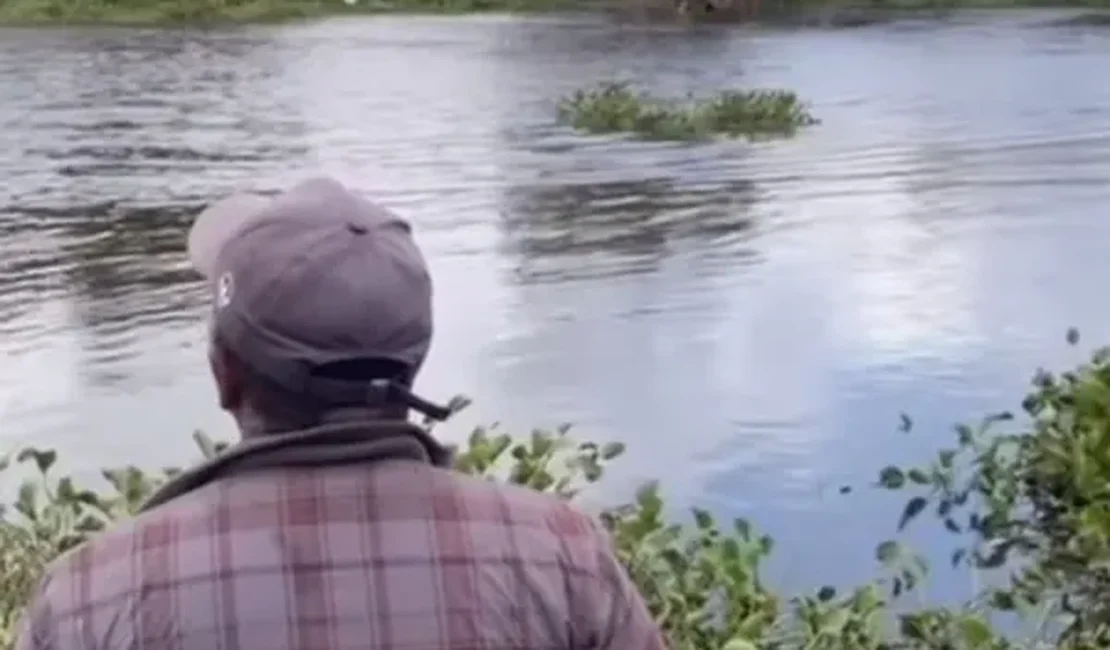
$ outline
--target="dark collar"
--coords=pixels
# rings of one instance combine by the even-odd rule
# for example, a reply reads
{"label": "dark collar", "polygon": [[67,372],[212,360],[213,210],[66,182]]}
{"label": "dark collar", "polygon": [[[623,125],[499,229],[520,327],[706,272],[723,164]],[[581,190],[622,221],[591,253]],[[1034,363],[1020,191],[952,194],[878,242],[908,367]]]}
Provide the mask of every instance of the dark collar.
{"label": "dark collar", "polygon": [[269,469],[333,467],[355,465],[369,465],[392,460],[410,460],[442,467],[451,466],[451,451],[436,441],[423,428],[405,421],[391,420],[338,419],[325,424],[296,432],[261,435],[249,438],[199,465],[177,475],[158,488],[142,506],[140,512],[152,509],[210,483],[236,475]]}

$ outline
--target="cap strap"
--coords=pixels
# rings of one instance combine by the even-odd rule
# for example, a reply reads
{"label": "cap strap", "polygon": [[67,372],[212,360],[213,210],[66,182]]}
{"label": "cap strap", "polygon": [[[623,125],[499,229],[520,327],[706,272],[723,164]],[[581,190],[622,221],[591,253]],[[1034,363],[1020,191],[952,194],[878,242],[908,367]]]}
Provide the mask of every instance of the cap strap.
{"label": "cap strap", "polygon": [[453,413],[452,408],[437,405],[414,394],[405,386],[397,381],[386,379],[373,380],[367,394],[367,400],[370,404],[387,402],[401,403],[409,408],[437,421],[446,421]]}

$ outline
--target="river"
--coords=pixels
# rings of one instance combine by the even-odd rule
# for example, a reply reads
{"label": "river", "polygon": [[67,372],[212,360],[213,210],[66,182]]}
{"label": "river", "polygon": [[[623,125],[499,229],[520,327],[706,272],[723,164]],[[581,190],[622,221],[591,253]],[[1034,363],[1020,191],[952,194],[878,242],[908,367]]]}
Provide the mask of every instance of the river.
{"label": "river", "polygon": [[[1074,362],[1089,344],[1109,341],[1110,84],[1097,83],[1110,55],[1110,30],[1050,27],[1047,13],[1007,13],[837,31],[622,27],[596,19],[380,18],[210,32],[117,30],[4,30],[0,39],[0,243],[0,429],[4,446],[31,444],[60,448],[68,468],[86,474],[103,465],[171,466],[195,456],[189,433],[199,427],[226,438],[231,422],[216,409],[204,355],[204,292],[184,262],[183,243],[191,214],[233,188],[272,190],[319,170],[357,185],[413,220],[436,276],[438,337],[420,387],[432,398],[466,392],[477,403],[443,434],[457,440],[471,423],[499,420],[514,431],[571,421],[580,437],[625,440],[630,449],[603,487],[601,499],[623,499],[640,480],[658,477],[676,506],[696,503],[751,518],[779,539],[775,578],[788,585],[853,582],[868,575],[874,543],[891,533],[901,502],[864,487],[883,463],[923,459],[948,440],[950,424],[996,408],[1016,408],[1032,370]],[[708,92],[724,86],[781,86],[798,90],[824,122],[791,141],[686,145],[579,137],[553,125],[554,103],[564,93],[618,75],[661,93]],[[1086,336],[1078,351],[1063,341],[1069,325]],[[896,432],[902,411],[918,420],[913,434]],[[922,531],[917,541],[939,552],[942,538]],[[944,578],[940,593],[959,593],[965,583]],[[864,488],[840,495],[846,482]]]}

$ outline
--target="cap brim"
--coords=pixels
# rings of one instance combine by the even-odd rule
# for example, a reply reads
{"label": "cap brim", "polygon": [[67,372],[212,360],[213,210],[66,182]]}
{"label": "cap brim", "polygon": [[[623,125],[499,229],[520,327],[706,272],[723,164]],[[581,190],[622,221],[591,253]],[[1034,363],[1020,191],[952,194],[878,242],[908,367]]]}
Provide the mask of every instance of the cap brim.
{"label": "cap brim", "polygon": [[193,224],[188,235],[187,252],[193,267],[206,278],[210,278],[214,272],[219,254],[228,241],[265,213],[272,200],[256,194],[243,193],[231,196],[210,205],[199,214]]}

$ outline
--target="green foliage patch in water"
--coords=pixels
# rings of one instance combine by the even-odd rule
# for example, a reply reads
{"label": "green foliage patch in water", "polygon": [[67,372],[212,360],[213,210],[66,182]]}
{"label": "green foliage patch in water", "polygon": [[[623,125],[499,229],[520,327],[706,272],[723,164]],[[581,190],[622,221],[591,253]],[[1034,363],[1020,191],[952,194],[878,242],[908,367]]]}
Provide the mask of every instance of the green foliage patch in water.
{"label": "green foliage patch in water", "polygon": [[[877,489],[908,492],[905,507],[893,531],[934,521],[957,536],[951,563],[993,577],[968,603],[928,606],[917,593],[929,566],[896,539],[880,540],[874,551],[879,577],[842,590],[827,586],[794,594],[779,593],[761,575],[775,544],[746,520],[720,522],[704,508],[675,514],[656,484],[645,485],[631,502],[606,509],[599,516],[611,534],[615,550],[676,650],[1110,650],[1110,351],[1099,351],[1087,362],[1061,375],[1037,372],[1019,417],[1006,413],[990,415],[973,426],[957,425],[952,440],[928,463],[912,467],[889,466],[878,471]],[[133,467],[104,472],[106,488],[97,492],[58,475],[54,451],[27,449],[10,458],[26,478],[13,502],[0,507],[0,650],[10,650],[18,618],[49,560],[130,514],[173,469],[150,474]],[[457,455],[458,471],[527,487],[572,500],[624,452],[624,445],[574,441],[567,427],[515,437],[493,428],[475,429]],[[198,434],[196,438],[204,457],[222,452],[223,447]],[[890,435],[912,435],[913,422],[904,415],[901,428]],[[998,619],[1017,619],[1018,626],[997,627]],[[0,476],[13,470],[0,462]]]}
{"label": "green foliage patch in water", "polygon": [[627,82],[605,82],[592,89],[578,91],[560,101],[557,110],[559,122],[590,134],[627,133],[648,139],[667,140],[699,140],[720,136],[751,139],[792,136],[800,129],[819,123],[793,91],[774,89],[735,90],[722,91],[709,98],[697,99],[691,96],[684,101],[665,100],[634,91]]}

